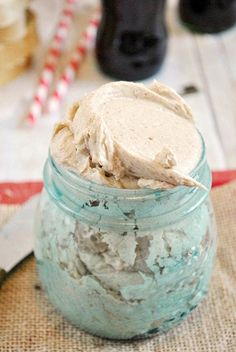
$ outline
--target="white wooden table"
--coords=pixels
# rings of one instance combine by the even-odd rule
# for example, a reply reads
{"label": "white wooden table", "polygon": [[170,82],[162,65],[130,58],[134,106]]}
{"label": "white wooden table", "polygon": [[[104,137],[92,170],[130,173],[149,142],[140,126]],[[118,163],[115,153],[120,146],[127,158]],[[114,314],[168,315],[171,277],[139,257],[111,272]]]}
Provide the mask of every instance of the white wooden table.
{"label": "white wooden table", "polygon": [[[208,159],[211,167],[215,169],[236,168],[236,31],[236,27],[222,34],[215,36],[191,34],[179,22],[176,10],[176,0],[170,0],[168,6],[167,17],[169,32],[169,49],[165,63],[161,71],[154,78],[171,86],[180,93],[184,92],[189,85],[197,88],[197,92],[185,95],[185,99],[191,106],[194,112],[196,123],[206,140]],[[75,100],[109,80],[98,71],[92,52],[86,59],[76,81],[72,86],[65,102],[60,111],[54,116],[45,115],[34,128],[26,128],[22,123],[32,97],[44,54],[56,23],[62,4],[62,0],[33,0],[32,5],[38,16],[38,29],[41,41],[41,45],[36,56],[34,67],[22,76],[10,84],[0,89],[0,181],[41,180],[43,163],[46,158],[52,126],[56,119],[63,117],[68,106]],[[82,4],[78,11],[75,24],[71,32],[66,51],[61,66],[75,43],[80,29],[84,27],[90,11],[96,0],[83,0]],[[144,83],[152,82],[148,80]]]}

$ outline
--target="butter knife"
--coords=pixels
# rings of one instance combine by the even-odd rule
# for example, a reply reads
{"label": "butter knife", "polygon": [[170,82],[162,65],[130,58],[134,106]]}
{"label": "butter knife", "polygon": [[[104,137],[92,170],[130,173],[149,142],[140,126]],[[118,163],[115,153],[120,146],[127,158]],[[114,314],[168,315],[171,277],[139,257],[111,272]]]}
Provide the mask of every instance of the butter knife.
{"label": "butter knife", "polygon": [[16,212],[7,224],[0,228],[0,286],[3,281],[8,273],[21,261],[33,251],[33,247],[34,241],[33,236],[34,218],[35,212],[39,197],[39,195],[34,196],[22,206]]}

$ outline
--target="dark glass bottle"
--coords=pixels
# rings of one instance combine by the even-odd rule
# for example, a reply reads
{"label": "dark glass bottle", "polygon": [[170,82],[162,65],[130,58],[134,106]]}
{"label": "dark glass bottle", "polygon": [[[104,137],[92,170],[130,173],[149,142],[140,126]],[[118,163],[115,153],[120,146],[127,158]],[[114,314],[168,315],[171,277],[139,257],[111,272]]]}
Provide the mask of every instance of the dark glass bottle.
{"label": "dark glass bottle", "polygon": [[157,72],[161,65],[165,57],[167,42],[167,34],[164,15],[165,9],[165,0],[102,0],[102,19],[101,24],[98,30],[96,45],[96,55],[99,65],[103,72],[118,79],[127,80],[139,80],[147,78]]}
{"label": "dark glass bottle", "polygon": [[220,32],[229,28],[235,24],[236,20],[236,0],[180,0],[179,6],[179,10],[181,19],[188,27],[194,31],[205,33],[215,33]]}

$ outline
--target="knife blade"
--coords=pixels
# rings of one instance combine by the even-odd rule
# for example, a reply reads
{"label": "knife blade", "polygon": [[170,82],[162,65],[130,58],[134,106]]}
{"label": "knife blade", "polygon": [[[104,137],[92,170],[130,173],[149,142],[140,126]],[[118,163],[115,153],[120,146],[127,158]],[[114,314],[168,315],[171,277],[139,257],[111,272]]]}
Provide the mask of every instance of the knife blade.
{"label": "knife blade", "polygon": [[33,251],[33,246],[34,242],[33,235],[34,217],[37,204],[39,199],[39,195],[34,196],[22,206],[20,208],[13,216],[7,224],[3,226],[0,230],[0,284],[9,272],[22,260]]}

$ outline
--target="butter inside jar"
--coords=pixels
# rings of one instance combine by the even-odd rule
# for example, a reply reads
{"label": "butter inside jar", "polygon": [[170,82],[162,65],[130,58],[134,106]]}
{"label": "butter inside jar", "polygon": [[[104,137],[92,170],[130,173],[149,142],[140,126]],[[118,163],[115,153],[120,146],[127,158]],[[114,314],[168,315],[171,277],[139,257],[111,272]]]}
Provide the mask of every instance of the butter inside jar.
{"label": "butter inside jar", "polygon": [[41,197],[36,220],[35,255],[41,280],[53,305],[72,323],[91,334],[112,339],[136,339],[149,337],[166,332],[181,322],[197,307],[207,292],[213,265],[216,247],[216,231],[209,193],[211,186],[211,174],[206,158],[204,141],[194,125],[190,109],[180,97],[170,89],[156,82],[150,89],[141,84],[121,82],[107,84],[88,95],[72,108],[68,119],[56,125],[52,140],[50,153],[44,169],[44,190]]}
{"label": "butter inside jar", "polygon": [[149,88],[137,83],[123,82],[107,83],[85,97],[73,107],[67,119],[56,126],[51,145],[52,156],[59,164],[69,167],[82,176],[95,182],[115,187],[132,189],[139,188],[167,189],[179,185],[183,185],[191,187],[203,187],[198,181],[190,177],[189,174],[197,164],[202,151],[202,145],[200,136],[194,124],[191,110],[180,96],[171,89],[161,84],[156,82]]}

